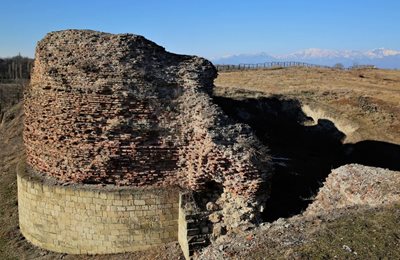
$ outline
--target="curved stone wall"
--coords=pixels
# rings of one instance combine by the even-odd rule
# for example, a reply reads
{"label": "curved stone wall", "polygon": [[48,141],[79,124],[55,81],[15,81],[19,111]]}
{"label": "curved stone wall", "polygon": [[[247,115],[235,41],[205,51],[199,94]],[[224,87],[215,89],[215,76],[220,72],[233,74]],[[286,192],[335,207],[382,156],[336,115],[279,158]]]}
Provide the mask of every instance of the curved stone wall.
{"label": "curved stone wall", "polygon": [[20,230],[27,240],[36,245],[48,250],[72,254],[93,254],[126,252],[142,250],[157,245],[178,240],[178,206],[179,194],[178,190],[168,189],[110,188],[102,186],[97,187],[93,185],[76,185],[64,186],[53,183],[43,177],[22,169],[18,169],[18,199]]}

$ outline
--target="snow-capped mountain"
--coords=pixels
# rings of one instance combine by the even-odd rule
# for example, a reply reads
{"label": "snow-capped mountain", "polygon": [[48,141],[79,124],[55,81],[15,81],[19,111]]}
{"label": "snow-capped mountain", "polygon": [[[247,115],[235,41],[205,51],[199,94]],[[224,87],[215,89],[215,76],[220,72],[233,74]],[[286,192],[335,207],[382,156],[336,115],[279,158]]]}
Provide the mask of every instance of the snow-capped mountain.
{"label": "snow-capped mountain", "polygon": [[381,48],[366,51],[342,50],[341,51],[337,50],[320,49],[316,48],[310,48],[293,53],[285,55],[278,55],[274,58],[283,59],[291,59],[295,58],[302,59],[313,59],[324,58],[328,59],[337,58],[348,58],[352,59],[365,58],[383,58],[391,56],[400,55],[400,51]]}
{"label": "snow-capped mountain", "polygon": [[358,51],[351,51],[347,50],[341,51],[325,49],[311,48],[309,49],[301,50],[293,53],[281,55],[277,55],[276,58],[284,60],[293,59],[298,59],[302,60],[307,59],[318,59],[322,58],[327,59],[331,59],[345,57],[345,58],[358,57],[362,56],[362,53]]}
{"label": "snow-capped mountain", "polygon": [[301,61],[316,64],[332,66],[338,63],[340,63],[346,66],[351,66],[355,64],[367,64],[374,65],[381,68],[400,68],[400,51],[382,48],[364,51],[350,50],[335,50],[311,48],[309,49],[302,50],[289,54],[272,56],[265,53],[253,54],[250,55],[242,54],[222,57],[217,59],[211,59],[216,64],[229,64],[252,63],[259,63],[271,61]]}
{"label": "snow-capped mountain", "polygon": [[400,51],[387,49],[383,48],[377,48],[379,49],[369,50],[371,51],[367,51],[363,54],[371,58],[384,58],[384,57],[400,55]]}
{"label": "snow-capped mountain", "polygon": [[243,63],[250,64],[259,63],[263,63],[267,61],[274,61],[275,59],[274,57],[264,52],[260,52],[262,53],[249,54],[245,54],[229,55],[221,57],[216,58],[212,58],[211,61],[215,64],[238,64]]}

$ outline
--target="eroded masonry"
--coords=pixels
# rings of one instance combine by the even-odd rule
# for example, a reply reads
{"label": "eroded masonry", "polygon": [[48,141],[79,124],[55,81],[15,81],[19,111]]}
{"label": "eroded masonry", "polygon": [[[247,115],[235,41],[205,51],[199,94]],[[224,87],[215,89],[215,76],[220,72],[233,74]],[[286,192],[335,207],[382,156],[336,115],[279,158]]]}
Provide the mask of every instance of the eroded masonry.
{"label": "eroded masonry", "polygon": [[[199,57],[173,54],[141,36],[129,34],[116,35],[86,30],[68,30],[50,33],[38,43],[31,83],[25,98],[25,122],[24,139],[26,147],[27,166],[22,177],[30,174],[42,179],[41,184],[76,189],[94,187],[97,193],[106,192],[111,185],[114,193],[117,188],[140,190],[144,192],[151,190],[175,190],[175,194],[192,194],[209,219],[210,226],[201,230],[217,235],[245,228],[256,222],[267,196],[270,162],[267,149],[258,141],[248,126],[231,122],[213,102],[210,95],[217,72],[210,62]],[[153,201],[147,202],[145,195],[141,205],[117,205],[112,209],[110,202],[101,207],[101,198],[107,200],[107,196],[99,196],[99,200],[91,199],[91,210],[106,211],[125,211],[146,210],[145,203],[160,205]],[[137,230],[126,221],[126,230],[133,233]],[[60,201],[60,212],[68,208],[68,204]],[[172,213],[174,221],[178,222],[177,210]],[[136,244],[133,235],[126,244]],[[168,238],[177,236],[178,231],[176,227],[176,235],[167,234]],[[25,189],[29,190],[29,184],[23,181]],[[156,210],[151,216],[158,215]],[[163,207],[157,207],[162,212]]]}

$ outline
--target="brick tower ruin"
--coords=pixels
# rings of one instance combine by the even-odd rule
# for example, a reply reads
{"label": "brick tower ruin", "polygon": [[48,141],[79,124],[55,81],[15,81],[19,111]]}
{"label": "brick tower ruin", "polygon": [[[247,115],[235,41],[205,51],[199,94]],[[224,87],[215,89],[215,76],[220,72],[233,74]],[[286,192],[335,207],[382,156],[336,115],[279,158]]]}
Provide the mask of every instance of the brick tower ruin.
{"label": "brick tower ruin", "polygon": [[[27,165],[20,177],[23,184],[26,174],[43,180],[37,183],[49,183],[57,187],[96,187],[98,193],[112,185],[112,190],[119,189],[153,190],[171,189],[181,192],[214,192],[215,185],[221,188],[218,197],[208,209],[212,213],[218,212],[218,225],[232,232],[240,226],[255,222],[267,196],[266,181],[269,176],[270,164],[267,150],[256,138],[247,125],[233,123],[212,101],[211,95],[216,71],[210,62],[199,57],[173,54],[141,36],[129,34],[116,35],[86,30],[68,30],[49,33],[37,46],[33,73],[30,86],[25,97],[25,121],[24,140],[26,149]],[[22,220],[28,230],[29,220]],[[81,250],[80,253],[99,251]],[[26,189],[21,185],[21,194]],[[29,192],[29,184],[24,184]]]}

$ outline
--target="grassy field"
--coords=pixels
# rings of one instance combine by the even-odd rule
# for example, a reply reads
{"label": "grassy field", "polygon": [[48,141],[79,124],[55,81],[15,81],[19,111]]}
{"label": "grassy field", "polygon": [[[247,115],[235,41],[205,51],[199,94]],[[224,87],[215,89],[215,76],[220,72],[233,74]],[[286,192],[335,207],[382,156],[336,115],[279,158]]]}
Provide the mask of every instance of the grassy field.
{"label": "grassy field", "polygon": [[309,113],[313,118],[328,118],[342,128],[347,135],[345,142],[357,142],[363,140],[375,140],[400,144],[400,70],[379,70],[375,69],[343,70],[324,68],[291,68],[221,72],[215,82],[216,87],[215,94],[240,98],[279,95],[284,97],[297,99],[302,102],[305,112]]}
{"label": "grassy field", "polygon": [[400,205],[393,205],[395,206],[377,210],[371,210],[354,214],[350,214],[340,217],[334,221],[325,223],[312,237],[309,243],[302,245],[299,249],[299,253],[303,258],[320,259],[330,259],[334,258],[341,259],[355,258],[364,259],[400,259]]}

